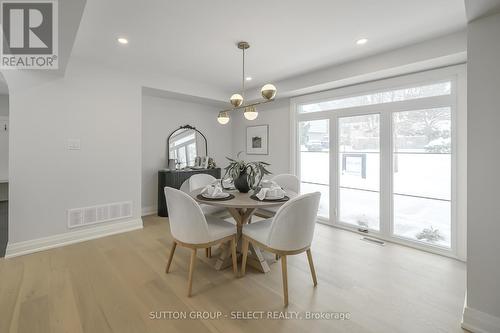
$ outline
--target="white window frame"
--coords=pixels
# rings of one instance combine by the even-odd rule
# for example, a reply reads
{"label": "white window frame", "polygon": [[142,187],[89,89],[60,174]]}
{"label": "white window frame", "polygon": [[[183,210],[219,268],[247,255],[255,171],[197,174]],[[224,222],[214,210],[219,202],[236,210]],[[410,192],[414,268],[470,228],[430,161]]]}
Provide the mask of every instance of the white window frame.
{"label": "white window frame", "polygon": [[[298,148],[298,122],[312,120],[329,119],[330,169],[329,182],[330,186],[329,219],[318,217],[318,222],[357,232],[356,227],[337,221],[339,191],[337,142],[338,138],[338,117],[372,114],[380,114],[380,231],[370,230],[369,235],[377,238],[466,261],[466,246],[467,162],[467,139],[466,80],[465,65],[461,64],[442,68],[380,80],[292,98],[290,102],[290,169],[293,174],[300,175],[300,164]],[[447,249],[437,246],[424,244],[393,235],[392,176],[392,157],[393,153],[392,140],[392,111],[409,111],[441,107],[451,107],[451,140],[452,144],[451,161],[451,248]],[[379,104],[306,113],[299,113],[298,109],[300,105],[373,93],[383,91],[426,85],[446,81],[451,81],[451,95],[438,96]]]}

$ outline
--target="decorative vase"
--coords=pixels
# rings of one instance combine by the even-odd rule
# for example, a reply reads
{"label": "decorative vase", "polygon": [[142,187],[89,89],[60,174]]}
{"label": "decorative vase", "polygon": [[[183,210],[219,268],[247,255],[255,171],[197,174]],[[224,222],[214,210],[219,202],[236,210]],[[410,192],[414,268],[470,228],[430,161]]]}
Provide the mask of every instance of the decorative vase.
{"label": "decorative vase", "polygon": [[234,180],[234,185],[237,190],[242,193],[246,193],[249,192],[250,188],[249,184],[248,183],[246,170],[245,170],[241,172],[237,179]]}

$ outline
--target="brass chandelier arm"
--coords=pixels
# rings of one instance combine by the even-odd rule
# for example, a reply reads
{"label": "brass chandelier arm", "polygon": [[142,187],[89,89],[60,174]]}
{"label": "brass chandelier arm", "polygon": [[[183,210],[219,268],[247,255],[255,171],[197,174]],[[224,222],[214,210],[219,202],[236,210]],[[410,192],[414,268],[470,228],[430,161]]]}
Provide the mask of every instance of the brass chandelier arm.
{"label": "brass chandelier arm", "polygon": [[238,106],[240,107],[235,107],[227,109],[226,109],[219,112],[228,112],[249,107],[265,104],[269,103],[274,101],[274,99],[269,99],[271,100],[265,100],[249,104],[243,105]]}

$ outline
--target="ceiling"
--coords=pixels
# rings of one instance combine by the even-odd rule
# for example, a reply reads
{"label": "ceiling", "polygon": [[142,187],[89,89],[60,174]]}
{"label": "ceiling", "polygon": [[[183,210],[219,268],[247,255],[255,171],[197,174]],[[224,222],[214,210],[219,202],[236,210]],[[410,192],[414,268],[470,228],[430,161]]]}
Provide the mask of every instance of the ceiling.
{"label": "ceiling", "polygon": [[[250,1],[218,0],[205,1],[193,0],[174,1],[156,0],[143,1],[139,6],[136,0],[88,0],[75,43],[72,55],[124,70],[129,70],[209,85],[227,94],[238,91],[241,81],[241,51],[234,45],[241,40],[247,40],[251,46],[247,53],[247,73],[254,78],[248,85],[256,88],[264,83],[277,81],[329,66],[379,53],[443,35],[465,28],[466,20],[463,0],[301,0]],[[121,45],[116,42],[118,35],[129,39],[129,45]],[[356,45],[355,41],[363,37],[368,38],[368,43],[363,46]]]}
{"label": "ceiling", "polygon": [[481,17],[487,15],[500,11],[500,0],[466,0],[465,3],[466,14],[468,21],[472,21]]}

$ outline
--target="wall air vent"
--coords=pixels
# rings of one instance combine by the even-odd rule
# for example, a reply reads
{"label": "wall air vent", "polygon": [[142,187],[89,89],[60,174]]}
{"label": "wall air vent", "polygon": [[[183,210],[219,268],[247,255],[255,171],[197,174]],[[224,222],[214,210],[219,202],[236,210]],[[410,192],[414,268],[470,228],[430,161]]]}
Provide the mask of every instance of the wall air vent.
{"label": "wall air vent", "polygon": [[83,224],[83,210],[81,209],[74,209],[68,211],[68,226],[71,227],[75,227],[79,226]]}
{"label": "wall air vent", "polygon": [[67,222],[68,228],[72,228],[115,220],[132,217],[132,202],[118,202],[104,205],[85,207],[81,208],[69,209],[67,215]]}

